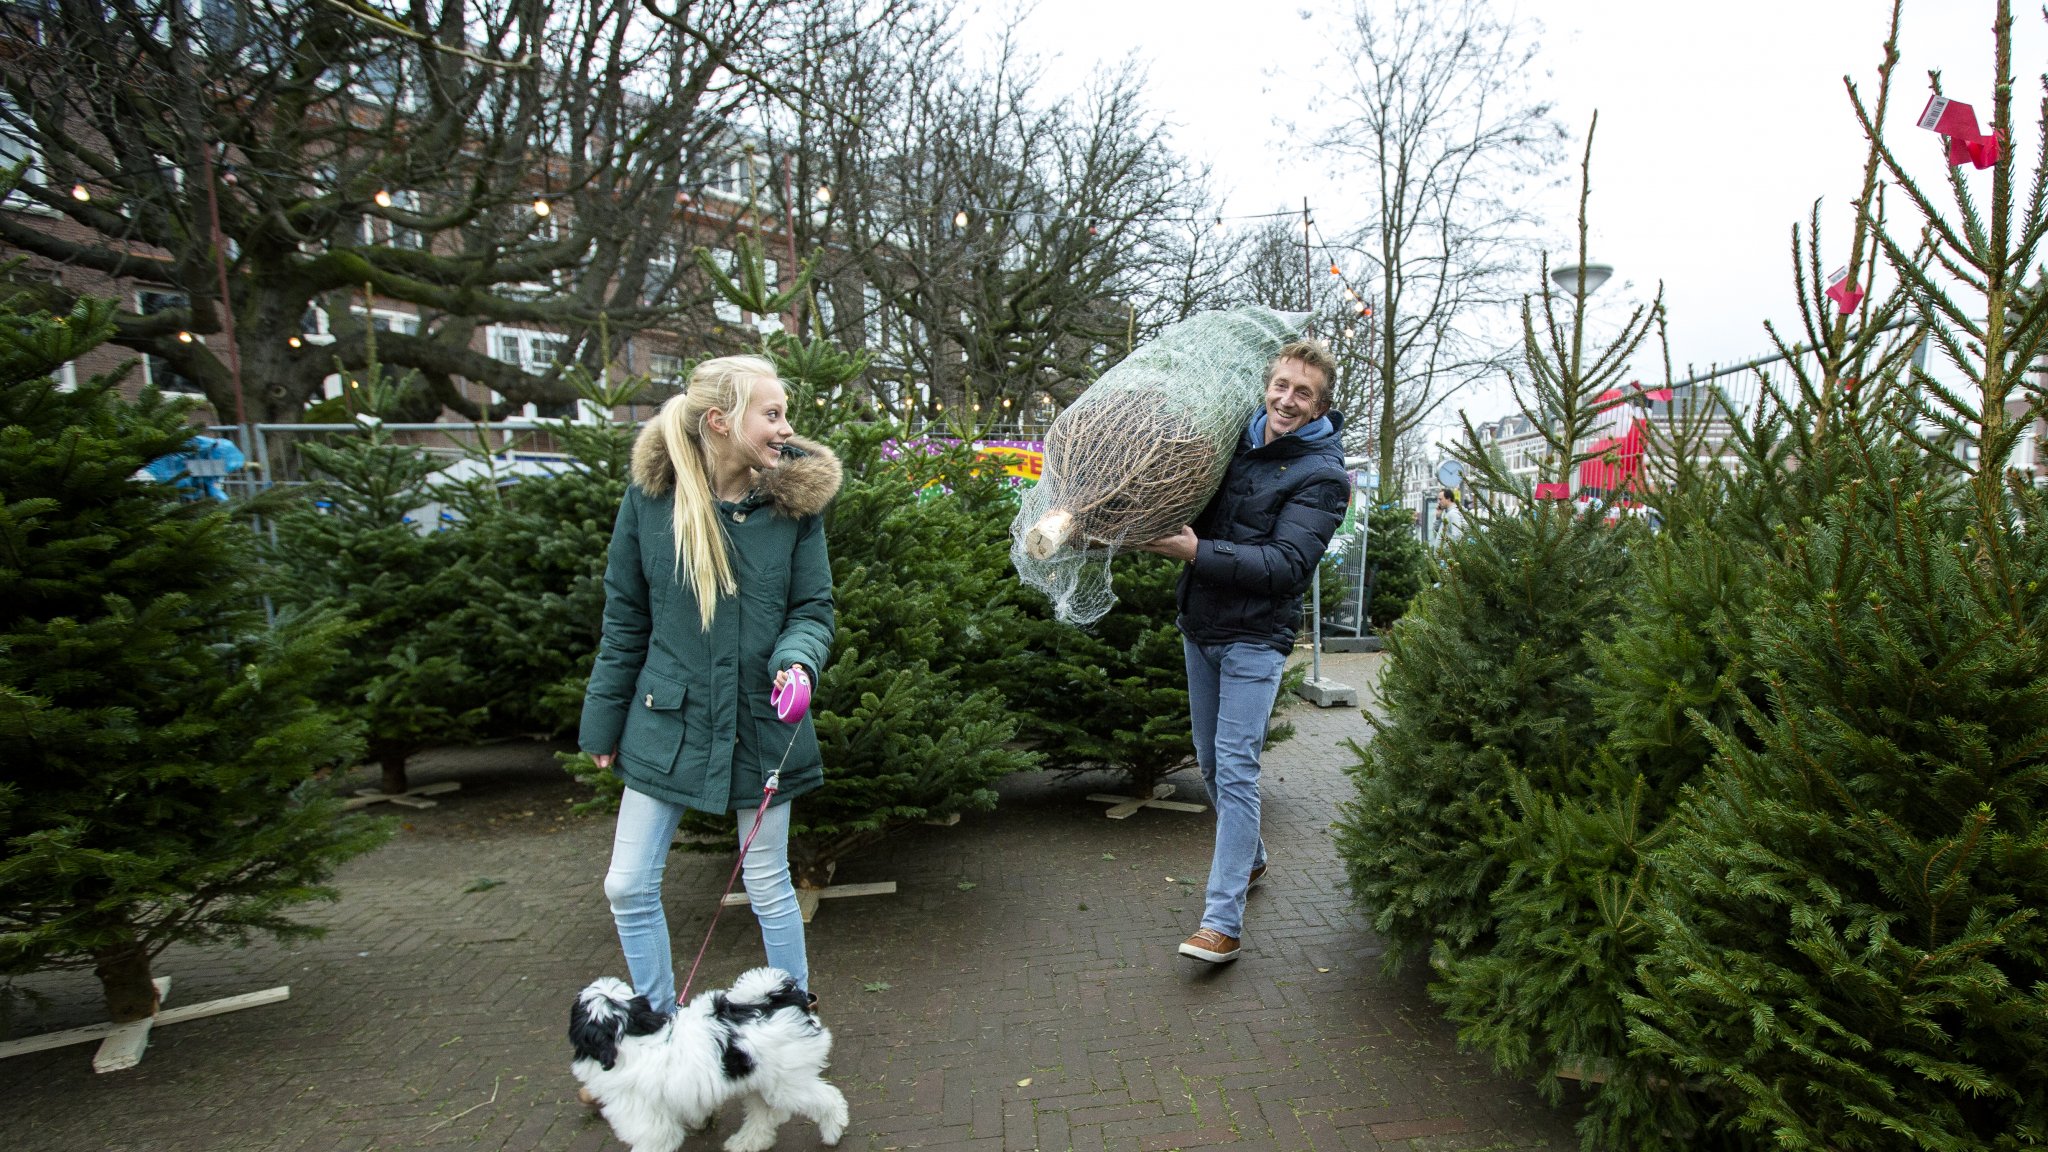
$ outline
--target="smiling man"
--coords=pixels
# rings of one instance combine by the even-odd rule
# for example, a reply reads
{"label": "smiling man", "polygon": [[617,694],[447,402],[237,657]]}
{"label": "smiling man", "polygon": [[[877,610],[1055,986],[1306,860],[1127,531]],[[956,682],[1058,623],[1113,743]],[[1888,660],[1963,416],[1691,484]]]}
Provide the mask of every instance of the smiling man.
{"label": "smiling man", "polygon": [[1218,964],[1238,959],[1247,892],[1266,872],[1266,847],[1260,834],[1260,752],[1305,593],[1349,500],[1349,478],[1343,467],[1342,416],[1330,406],[1336,364],[1321,342],[1290,343],[1268,367],[1264,404],[1253,412],[1218,490],[1190,527],[1138,546],[1185,562],[1177,590],[1178,625],[1183,635],[1195,751],[1218,820],[1204,912],[1199,929],[1178,947],[1181,955]]}

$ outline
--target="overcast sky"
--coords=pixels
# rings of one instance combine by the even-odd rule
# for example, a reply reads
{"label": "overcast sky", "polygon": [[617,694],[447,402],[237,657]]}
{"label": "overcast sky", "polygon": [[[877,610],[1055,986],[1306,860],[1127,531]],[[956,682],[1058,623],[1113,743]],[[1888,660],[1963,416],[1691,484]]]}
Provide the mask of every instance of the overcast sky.
{"label": "overcast sky", "polygon": [[[1600,111],[1594,166],[1592,254],[1618,270],[1599,301],[1611,310],[1664,284],[1676,367],[1749,359],[1769,351],[1762,320],[1795,323],[1788,232],[1821,197],[1829,268],[1847,256],[1847,204],[1859,179],[1864,145],[1841,82],[1846,73],[1872,92],[1888,7],[1879,0],[1725,0],[1710,4],[1601,0],[1527,0],[1518,10],[1542,24],[1536,94],[1551,99],[1579,142],[1593,110]],[[1046,59],[1048,90],[1077,88],[1095,67],[1143,67],[1154,111],[1170,124],[1183,153],[1209,163],[1232,212],[1258,212],[1309,200],[1331,234],[1363,216],[1347,205],[1365,192],[1366,182],[1331,169],[1330,158],[1287,147],[1308,125],[1291,128],[1314,97],[1345,81],[1332,49],[1351,10],[1350,1],[1276,3],[1254,0],[1037,0],[1021,25],[1021,43]],[[1947,94],[1972,103],[1989,121],[1990,0],[1907,0],[1890,138],[1925,160],[1939,190],[1937,138],[1912,126],[1927,95],[1926,70],[1939,68]],[[2017,4],[2016,111],[2022,157],[2035,154],[2038,78],[2048,54],[2039,9]],[[1553,262],[1571,246],[1573,205],[1561,187],[1545,201]],[[1460,399],[1477,419],[1506,411],[1505,393],[1492,390]],[[983,35],[1013,8],[993,4],[968,16],[968,29]]]}

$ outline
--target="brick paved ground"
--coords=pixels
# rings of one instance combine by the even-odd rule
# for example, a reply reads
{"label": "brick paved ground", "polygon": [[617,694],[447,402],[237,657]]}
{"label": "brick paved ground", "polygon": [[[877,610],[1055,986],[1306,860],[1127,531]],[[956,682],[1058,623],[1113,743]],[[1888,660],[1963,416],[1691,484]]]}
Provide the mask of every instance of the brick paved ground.
{"label": "brick paved ground", "polygon": [[[1175,957],[1174,946],[1197,924],[1210,839],[1210,818],[1152,810],[1114,823],[1083,798],[1105,779],[1020,778],[1004,785],[1002,809],[946,829],[921,828],[842,868],[840,881],[896,880],[898,896],[825,902],[810,932],[814,981],[836,1039],[832,1077],[849,1095],[854,1120],[844,1146],[865,1149],[1179,1149],[1574,1148],[1568,1117],[1457,1049],[1416,974],[1382,976],[1376,939],[1348,903],[1327,826],[1347,789],[1341,740],[1363,728],[1356,711],[1294,707],[1299,735],[1268,754],[1265,822],[1274,871],[1250,902],[1245,959],[1219,970]],[[208,1152],[456,1146],[498,1149],[617,1149],[608,1129],[574,1103],[563,1030],[570,995],[593,975],[624,972],[598,883],[610,841],[607,822],[567,814],[576,792],[540,748],[512,745],[440,754],[421,763],[415,782],[461,778],[465,790],[436,810],[412,815],[393,844],[343,870],[341,902],[314,913],[330,932],[316,943],[166,954],[176,1005],[289,982],[289,1002],[162,1029],[137,1070],[95,1077],[88,1045],[0,1062],[0,1147],[11,1151]],[[695,950],[726,863],[680,856],[668,871],[671,920],[683,958]],[[6,1036],[92,1022],[98,1006],[89,978],[31,980],[44,1003],[5,1022]],[[752,922],[742,913],[722,920],[706,969],[720,984],[759,958]],[[1330,658],[1325,674],[1364,687],[1376,656]],[[815,1147],[815,1129],[793,1121],[778,1147]]]}

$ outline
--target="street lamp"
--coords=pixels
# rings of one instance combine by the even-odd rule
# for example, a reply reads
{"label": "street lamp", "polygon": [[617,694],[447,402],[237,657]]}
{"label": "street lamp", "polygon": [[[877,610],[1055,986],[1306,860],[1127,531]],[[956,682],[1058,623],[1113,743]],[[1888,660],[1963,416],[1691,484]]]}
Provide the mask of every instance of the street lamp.
{"label": "street lamp", "polygon": [[1558,285],[1559,289],[1567,294],[1575,294],[1583,281],[1585,294],[1589,296],[1598,290],[1614,273],[1611,265],[1590,262],[1583,265],[1571,264],[1555,268],[1551,272],[1551,279]]}

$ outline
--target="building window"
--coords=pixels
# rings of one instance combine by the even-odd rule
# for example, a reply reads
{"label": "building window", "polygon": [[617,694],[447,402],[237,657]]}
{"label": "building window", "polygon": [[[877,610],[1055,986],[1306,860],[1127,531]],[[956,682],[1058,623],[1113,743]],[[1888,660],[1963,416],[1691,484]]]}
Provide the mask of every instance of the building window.
{"label": "building window", "polygon": [[684,358],[678,355],[663,353],[654,353],[649,357],[648,375],[655,388],[665,393],[680,392],[685,388],[691,365]]}
{"label": "building window", "polygon": [[[45,176],[38,153],[22,126],[27,120],[13,100],[4,93],[0,93],[0,165],[9,168],[27,163],[20,180],[21,185],[41,185],[45,183]],[[51,211],[18,191],[10,191],[0,205],[14,210]]]}
{"label": "building window", "polygon": [[[555,333],[495,326],[487,330],[487,344],[494,358],[516,366],[533,375],[546,375],[567,358],[568,338]],[[556,403],[528,403],[522,412],[529,419],[574,420],[585,423],[593,417],[578,400]],[[493,401],[499,399],[494,392]]]}
{"label": "building window", "polygon": [[649,256],[643,282],[642,300],[650,307],[666,306],[674,302],[676,295],[676,277],[680,255],[676,244],[668,239],[658,242]]}
{"label": "building window", "polygon": [[[203,390],[199,384],[175,370],[166,359],[155,355],[146,355],[143,359],[145,384],[164,392],[203,394]],[[189,298],[181,293],[141,291],[136,294],[138,314],[146,316],[189,308]],[[204,343],[204,337],[195,336],[195,340]]]}
{"label": "building window", "polygon": [[[408,336],[417,335],[420,330],[420,318],[417,314],[385,308],[367,309],[373,329],[379,332],[393,332]],[[367,311],[361,305],[349,308],[355,323],[360,325]]]}

